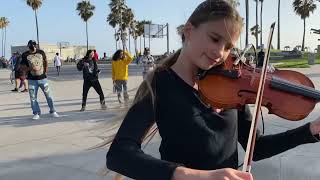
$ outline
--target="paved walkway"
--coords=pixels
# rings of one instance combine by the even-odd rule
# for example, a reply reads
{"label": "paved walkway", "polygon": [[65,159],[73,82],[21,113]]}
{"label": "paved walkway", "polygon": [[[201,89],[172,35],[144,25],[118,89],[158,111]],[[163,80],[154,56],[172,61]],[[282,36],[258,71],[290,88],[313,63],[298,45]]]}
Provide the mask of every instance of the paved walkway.
{"label": "paved walkway", "polygon": [[[107,132],[113,126],[112,119],[119,115],[119,109],[124,109],[117,102],[115,94],[113,94],[111,86],[112,82],[110,76],[101,78],[101,83],[105,94],[108,107],[106,111],[99,110],[99,102],[97,94],[92,89],[89,93],[88,98],[88,111],[84,112],[79,112],[81,104],[82,80],[79,74],[68,80],[58,80],[65,77],[49,77],[57,109],[62,117],[58,119],[54,119],[47,114],[48,110],[43,94],[39,92],[40,104],[44,114],[39,121],[31,120],[31,112],[28,94],[20,93],[11,93],[10,91],[13,87],[8,81],[9,71],[0,69],[0,130],[1,134],[0,139],[0,180],[79,180],[112,179],[111,176],[100,177],[97,172],[104,166],[107,149],[89,150],[87,149],[102,142],[101,137],[105,136]],[[300,180],[305,179],[312,180],[316,180],[320,179],[320,143],[314,144],[304,145],[269,159],[254,163],[252,170],[256,180]],[[305,120],[296,122],[287,122],[273,115],[269,115],[265,114],[267,134],[281,132],[296,127],[312,120],[320,114],[319,106],[317,105],[314,111]],[[306,69],[295,69],[310,77],[314,82],[317,89],[320,89],[320,66],[316,65]],[[131,97],[133,96],[137,87],[141,81],[141,76],[131,75],[128,84]],[[157,150],[160,138],[159,137],[145,150],[153,155],[158,156]]]}

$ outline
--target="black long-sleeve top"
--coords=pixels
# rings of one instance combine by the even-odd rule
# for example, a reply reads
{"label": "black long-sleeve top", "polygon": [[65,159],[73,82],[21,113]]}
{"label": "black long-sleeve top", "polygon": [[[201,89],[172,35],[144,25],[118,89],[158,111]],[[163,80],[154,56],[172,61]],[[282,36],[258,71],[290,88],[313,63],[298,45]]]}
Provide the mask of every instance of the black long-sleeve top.
{"label": "black long-sleeve top", "polygon": [[[78,70],[82,70],[83,74],[83,79],[86,80],[90,81],[94,81],[98,80],[98,77],[99,71],[97,63],[93,59],[89,58],[83,58],[85,59],[81,60],[80,61],[77,65]],[[87,66],[84,64],[87,63]]]}
{"label": "black long-sleeve top", "polygon": [[[153,106],[150,94],[143,99],[143,100],[132,106],[129,110],[107,154],[107,167],[112,170],[131,178],[142,180],[170,180],[176,167],[181,166],[195,169],[210,170],[224,168],[228,167],[237,169],[238,165],[238,159],[237,142],[240,142],[243,147],[246,147],[251,121],[251,115],[248,106],[244,106],[241,110],[234,109],[226,110],[220,113],[216,113],[199,99],[198,92],[179,77],[173,70],[169,69],[160,72],[156,72],[152,84],[155,96],[155,103]],[[254,160],[258,160],[267,158],[295,147],[301,144],[317,142],[317,139],[310,133],[309,124],[304,125],[304,126],[278,134],[263,136],[258,130],[254,156]],[[141,150],[141,142],[146,132],[155,121],[157,124],[162,141],[159,149],[161,157],[161,160],[146,154]]]}

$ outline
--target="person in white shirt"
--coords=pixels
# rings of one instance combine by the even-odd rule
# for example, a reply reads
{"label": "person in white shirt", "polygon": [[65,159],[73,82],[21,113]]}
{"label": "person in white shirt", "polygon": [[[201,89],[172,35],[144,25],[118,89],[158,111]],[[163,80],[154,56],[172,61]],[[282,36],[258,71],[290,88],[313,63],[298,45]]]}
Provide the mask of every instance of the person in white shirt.
{"label": "person in white shirt", "polygon": [[59,77],[60,72],[61,64],[62,66],[60,55],[59,57],[59,53],[56,53],[56,56],[54,58],[54,66],[56,67],[58,75]]}
{"label": "person in white shirt", "polygon": [[143,68],[143,73],[142,71],[143,77],[144,81],[148,72],[153,70],[155,64],[154,63],[154,59],[152,55],[151,56],[149,48],[145,48],[143,57],[140,60],[140,64],[142,64]]}

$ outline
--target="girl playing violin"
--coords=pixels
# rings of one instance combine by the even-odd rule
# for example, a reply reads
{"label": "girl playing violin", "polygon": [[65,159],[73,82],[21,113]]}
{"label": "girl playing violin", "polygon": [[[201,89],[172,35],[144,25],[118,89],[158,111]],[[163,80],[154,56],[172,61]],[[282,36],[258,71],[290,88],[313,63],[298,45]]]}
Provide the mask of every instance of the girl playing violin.
{"label": "girl playing violin", "polygon": [[[223,63],[238,40],[242,27],[242,19],[234,7],[226,0],[206,0],[197,7],[186,22],[182,39],[183,44],[181,49],[168,58],[151,73],[147,77],[140,86],[133,103],[126,115],[114,139],[107,156],[107,168],[134,179],[147,180],[222,180],[226,179],[233,180],[249,180],[253,179],[251,174],[237,170],[238,166],[238,160],[237,141],[245,148],[247,141],[250,127],[251,115],[247,105],[239,109],[222,110],[211,107],[200,100],[196,78],[199,69],[206,70]],[[258,130],[254,157],[255,161],[268,158],[302,144],[318,142],[317,135],[320,131],[320,118],[315,121],[294,129],[278,134],[263,136]],[[162,159],[154,158],[144,153],[141,149],[141,143],[155,122],[162,140],[159,151]]]}

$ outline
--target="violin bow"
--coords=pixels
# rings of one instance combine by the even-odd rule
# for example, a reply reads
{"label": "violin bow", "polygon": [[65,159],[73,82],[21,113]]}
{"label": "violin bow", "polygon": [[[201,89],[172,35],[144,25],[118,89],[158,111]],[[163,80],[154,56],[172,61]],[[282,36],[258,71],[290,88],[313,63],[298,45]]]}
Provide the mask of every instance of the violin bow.
{"label": "violin bow", "polygon": [[260,112],[264,88],[267,72],[267,66],[269,62],[270,53],[272,38],[274,30],[275,25],[275,21],[271,26],[268,41],[266,53],[265,55],[261,73],[259,85],[256,98],[254,111],[252,119],[250,131],[246,149],[246,153],[244,159],[243,167],[242,171],[245,172],[251,172],[251,166],[255,144],[256,138],[256,134],[258,122],[259,112]]}

